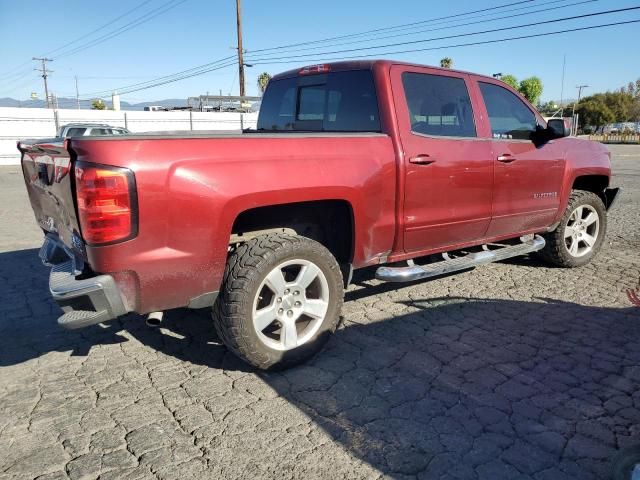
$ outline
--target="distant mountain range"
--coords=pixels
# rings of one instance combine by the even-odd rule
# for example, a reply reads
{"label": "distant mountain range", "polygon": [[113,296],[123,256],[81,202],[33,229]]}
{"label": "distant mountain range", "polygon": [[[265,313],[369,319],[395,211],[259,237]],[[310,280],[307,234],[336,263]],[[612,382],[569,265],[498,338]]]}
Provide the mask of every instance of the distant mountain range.
{"label": "distant mountain range", "polygon": [[[156,105],[166,107],[183,107],[187,105],[186,99],[165,99],[157,101],[137,103],[134,104],[121,100],[121,110],[136,111],[144,110],[144,106]],[[35,100],[26,100],[22,101],[7,97],[0,99],[0,107],[40,108],[45,108],[45,101],[41,99]],[[61,98],[57,98],[58,108],[72,109],[77,108],[77,102],[75,98]],[[90,109],[92,100],[81,100],[80,103],[81,108]],[[110,108],[110,101],[106,101],[107,108]]]}

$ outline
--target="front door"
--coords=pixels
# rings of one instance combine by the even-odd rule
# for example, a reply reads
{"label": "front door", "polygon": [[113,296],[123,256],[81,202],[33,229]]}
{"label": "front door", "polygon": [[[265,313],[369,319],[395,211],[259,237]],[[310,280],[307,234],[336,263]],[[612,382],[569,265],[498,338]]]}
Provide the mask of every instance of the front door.
{"label": "front door", "polygon": [[394,66],[391,71],[401,143],[404,154],[404,203],[403,207],[404,245],[405,252],[419,252],[459,245],[483,238],[490,223],[493,174],[491,139],[478,137],[473,107],[468,88],[469,77],[464,74],[419,67]]}
{"label": "front door", "polygon": [[502,236],[537,229],[543,229],[552,223],[560,205],[560,195],[564,169],[563,150],[558,140],[536,145],[531,139],[540,121],[533,110],[517,95],[498,83],[482,79],[478,84],[485,106],[491,129],[494,163],[494,187],[492,220],[486,236],[491,237]]}

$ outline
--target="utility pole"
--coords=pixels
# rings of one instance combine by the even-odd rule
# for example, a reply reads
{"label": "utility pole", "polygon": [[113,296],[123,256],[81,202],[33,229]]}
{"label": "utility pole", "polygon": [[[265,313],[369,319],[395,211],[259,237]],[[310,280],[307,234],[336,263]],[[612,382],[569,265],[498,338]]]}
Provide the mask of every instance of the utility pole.
{"label": "utility pole", "polygon": [[[573,103],[572,114],[572,118],[575,123],[575,109],[576,105],[580,102],[581,97],[581,93],[584,88],[588,88],[590,86],[588,85],[579,85],[575,87],[578,89],[578,97],[577,101]],[[577,130],[578,126],[577,123],[574,127],[576,133],[577,135]]]}
{"label": "utility pole", "polygon": [[561,88],[560,109],[561,107],[561,118],[565,117],[564,116],[563,94],[564,90],[565,71],[566,67],[566,54],[564,54],[563,59],[562,75]]}
{"label": "utility pole", "polygon": [[578,98],[576,103],[580,103],[579,102],[581,98],[581,93],[584,88],[589,88],[589,85],[579,85],[575,87],[578,89]]}
{"label": "utility pole", "polygon": [[45,57],[34,57],[31,59],[42,62],[42,69],[34,69],[40,72],[44,82],[45,95],[47,108],[50,108],[50,104],[48,90],[47,78],[49,73],[52,73],[53,71],[47,69],[46,62],[54,61]]}
{"label": "utility pole", "polygon": [[78,78],[76,74],[75,79],[76,96],[77,104],[77,108],[79,111],[80,107],[79,93],[78,86]]}
{"label": "utility pole", "polygon": [[244,61],[243,58],[242,30],[241,21],[241,0],[236,0],[237,24],[237,47],[238,55],[239,77],[239,87],[240,91],[241,103],[242,104],[245,93]]}

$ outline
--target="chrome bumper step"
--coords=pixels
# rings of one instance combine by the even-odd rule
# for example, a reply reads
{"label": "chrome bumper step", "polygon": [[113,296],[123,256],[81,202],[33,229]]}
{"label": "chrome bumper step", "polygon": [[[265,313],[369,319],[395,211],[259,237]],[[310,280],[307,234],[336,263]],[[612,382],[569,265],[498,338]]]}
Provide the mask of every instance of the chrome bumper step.
{"label": "chrome bumper step", "polygon": [[423,266],[417,265],[411,265],[403,267],[379,267],[376,272],[376,278],[383,281],[392,282],[409,282],[442,275],[514,257],[541,250],[545,245],[545,241],[541,236],[537,235],[531,239],[516,245],[505,246],[490,250],[486,249],[482,251],[467,254],[461,257],[448,259]]}

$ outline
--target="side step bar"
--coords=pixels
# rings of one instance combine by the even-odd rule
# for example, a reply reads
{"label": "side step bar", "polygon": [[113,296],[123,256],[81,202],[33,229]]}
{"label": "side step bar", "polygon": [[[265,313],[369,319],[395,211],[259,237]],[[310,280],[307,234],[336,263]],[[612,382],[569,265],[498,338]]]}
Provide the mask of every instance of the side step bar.
{"label": "side step bar", "polygon": [[523,242],[517,245],[500,247],[493,250],[484,250],[480,252],[474,252],[458,258],[448,259],[423,266],[413,265],[402,267],[381,267],[376,270],[376,278],[383,281],[392,282],[409,282],[421,279],[438,276],[457,271],[522,255],[540,250],[545,247],[545,240],[540,236],[536,235],[531,239]]}

